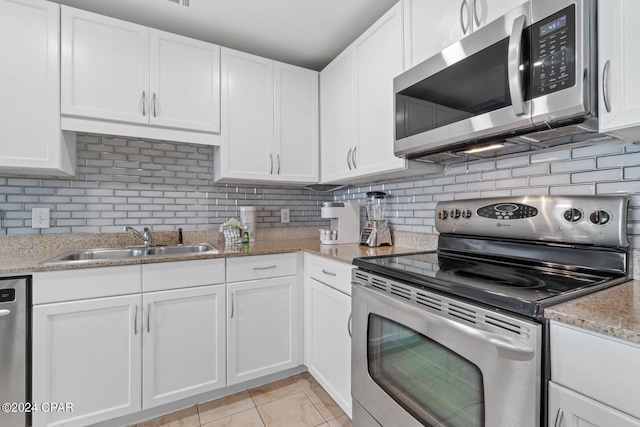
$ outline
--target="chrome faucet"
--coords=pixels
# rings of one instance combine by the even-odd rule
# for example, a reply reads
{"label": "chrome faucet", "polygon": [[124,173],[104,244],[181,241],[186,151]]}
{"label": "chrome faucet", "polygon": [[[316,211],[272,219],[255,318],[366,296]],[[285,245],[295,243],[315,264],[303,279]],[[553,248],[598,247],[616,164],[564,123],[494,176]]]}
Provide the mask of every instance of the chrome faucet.
{"label": "chrome faucet", "polygon": [[150,229],[148,227],[144,227],[143,232],[144,230],[144,235],[139,232],[134,228],[130,226],[125,226],[124,230],[127,231],[132,231],[136,236],[142,240],[143,240],[145,246],[151,246],[152,244],[152,238]]}

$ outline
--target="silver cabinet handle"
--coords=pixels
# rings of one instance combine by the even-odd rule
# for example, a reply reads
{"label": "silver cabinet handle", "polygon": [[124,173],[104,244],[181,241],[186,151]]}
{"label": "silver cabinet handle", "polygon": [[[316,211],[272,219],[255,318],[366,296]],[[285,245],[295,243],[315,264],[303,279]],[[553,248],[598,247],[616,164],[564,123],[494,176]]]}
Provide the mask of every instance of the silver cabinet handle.
{"label": "silver cabinet handle", "polygon": [[273,156],[272,154],[268,155],[270,156],[270,167],[269,174],[272,174],[273,172]]}
{"label": "silver cabinet handle", "polygon": [[280,156],[278,153],[277,158],[277,173],[279,176],[280,172]]}
{"label": "silver cabinet handle", "polygon": [[563,420],[563,410],[560,408],[559,408],[555,418],[554,427],[560,427]]}
{"label": "silver cabinet handle", "polygon": [[464,20],[464,9],[467,8],[468,10],[469,6],[467,0],[463,0],[460,10],[460,23],[463,34],[466,34],[469,29],[468,23],[465,27]]}
{"label": "silver cabinet handle", "polygon": [[350,162],[351,156],[352,148],[350,148],[347,154],[347,163],[350,171],[351,169],[352,171],[352,167]]}
{"label": "silver cabinet handle", "polygon": [[150,317],[151,305],[149,302],[147,309],[147,331],[149,334],[150,330]]}
{"label": "silver cabinet handle", "polygon": [[155,92],[152,95],[153,114],[153,118],[157,116],[157,96]]}
{"label": "silver cabinet handle", "polygon": [[337,276],[337,274],[326,270],[324,269],[322,269],[322,273],[323,273],[330,276],[335,276],[333,277]]}
{"label": "silver cabinet handle", "polygon": [[473,14],[474,20],[477,26],[477,28],[479,28],[481,24],[480,19],[477,12],[477,0],[473,0]]}
{"label": "silver cabinet handle", "polygon": [[137,335],[138,331],[137,325],[138,321],[138,307],[137,304],[135,308],[134,323],[134,334]]}
{"label": "silver cabinet handle", "polygon": [[142,110],[143,116],[146,116],[146,93],[144,90],[142,93],[142,100],[141,98],[142,106]]}
{"label": "silver cabinet handle", "polygon": [[522,40],[526,17],[523,14],[515,19],[509,41],[508,54],[508,73],[509,87],[514,114],[520,117],[526,113],[522,86],[522,77],[520,67],[520,63],[522,47]]}
{"label": "silver cabinet handle", "polygon": [[609,99],[608,83],[609,79],[610,60],[607,60],[604,67],[602,80],[603,94],[603,98],[605,106],[607,112],[611,112],[611,107]]}
{"label": "silver cabinet handle", "polygon": [[357,169],[356,160],[356,153],[357,147],[354,147],[352,153],[351,157],[352,159],[352,164],[354,169]]}
{"label": "silver cabinet handle", "polygon": [[231,311],[230,318],[233,318],[234,314],[234,293],[231,293]]}
{"label": "silver cabinet handle", "polygon": [[253,267],[253,270],[264,270],[273,269],[277,267],[277,265],[270,265],[272,266],[260,267]]}
{"label": "silver cabinet handle", "polygon": [[0,310],[0,317],[8,315],[12,312],[11,311],[6,309],[2,309],[4,310]]}
{"label": "silver cabinet handle", "polygon": [[350,338],[352,338],[352,313],[350,313],[349,318],[347,323],[347,327],[348,333]]}

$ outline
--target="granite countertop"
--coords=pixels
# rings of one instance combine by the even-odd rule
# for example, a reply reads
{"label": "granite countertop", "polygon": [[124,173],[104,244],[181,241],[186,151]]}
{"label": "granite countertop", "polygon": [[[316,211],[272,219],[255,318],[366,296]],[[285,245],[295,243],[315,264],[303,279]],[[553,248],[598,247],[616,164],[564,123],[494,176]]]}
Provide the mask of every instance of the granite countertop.
{"label": "granite countertop", "polygon": [[401,242],[390,247],[369,248],[355,244],[321,245],[318,238],[310,238],[304,232],[296,239],[257,239],[256,243],[225,246],[224,242],[202,239],[203,235],[199,233],[198,239],[184,244],[200,243],[210,241],[220,251],[216,253],[193,253],[175,256],[151,256],[118,260],[104,260],[69,262],[42,264],[42,262],[72,250],[78,250],[92,248],[117,248],[136,243],[122,241],[122,236],[115,234],[111,236],[102,236],[100,240],[95,240],[94,235],[83,240],[68,235],[63,243],[60,238],[44,237],[34,242],[30,242],[31,247],[25,246],[23,241],[12,250],[0,251],[0,275],[23,274],[47,271],[150,263],[179,261],[226,257],[258,255],[303,251],[350,264],[355,257],[413,252],[433,248],[433,238],[417,243],[423,245],[418,247],[410,240],[403,240],[412,246],[403,246]]}
{"label": "granite countertop", "polygon": [[640,280],[634,280],[545,309],[543,314],[546,318],[579,327],[606,335],[640,344]]}

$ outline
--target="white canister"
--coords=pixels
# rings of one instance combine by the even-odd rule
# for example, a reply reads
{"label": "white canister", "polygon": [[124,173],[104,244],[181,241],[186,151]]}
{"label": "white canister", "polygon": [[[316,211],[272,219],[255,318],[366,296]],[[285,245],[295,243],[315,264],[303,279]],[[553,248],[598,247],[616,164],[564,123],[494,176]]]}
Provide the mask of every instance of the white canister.
{"label": "white canister", "polygon": [[240,206],[240,220],[246,230],[249,234],[249,242],[255,242],[256,224],[257,220],[256,208],[252,206]]}

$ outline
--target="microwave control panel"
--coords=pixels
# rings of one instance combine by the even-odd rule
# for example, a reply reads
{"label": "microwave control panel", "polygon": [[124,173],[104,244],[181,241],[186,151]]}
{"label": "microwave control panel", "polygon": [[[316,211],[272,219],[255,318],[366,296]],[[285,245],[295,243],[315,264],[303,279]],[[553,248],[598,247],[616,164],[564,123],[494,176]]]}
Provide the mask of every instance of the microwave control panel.
{"label": "microwave control panel", "polygon": [[531,26],[531,61],[532,77],[531,98],[539,97],[574,86],[576,84],[575,67],[576,43],[576,8],[574,4],[536,23]]}

